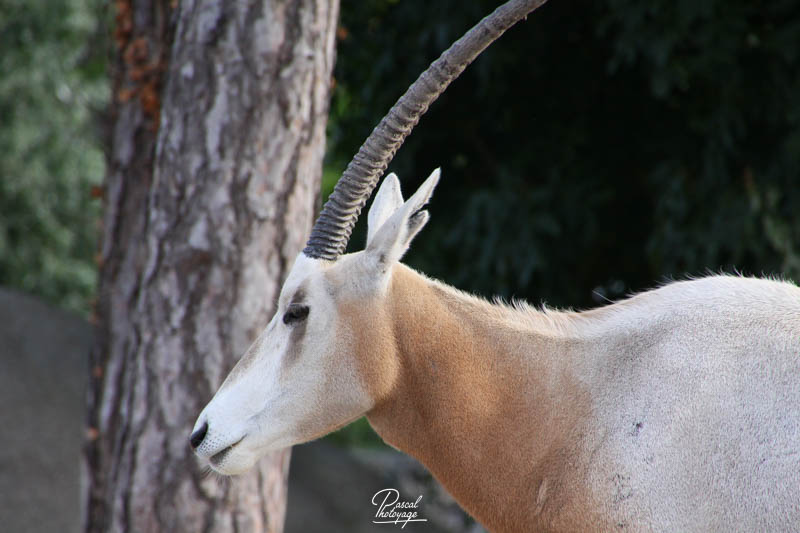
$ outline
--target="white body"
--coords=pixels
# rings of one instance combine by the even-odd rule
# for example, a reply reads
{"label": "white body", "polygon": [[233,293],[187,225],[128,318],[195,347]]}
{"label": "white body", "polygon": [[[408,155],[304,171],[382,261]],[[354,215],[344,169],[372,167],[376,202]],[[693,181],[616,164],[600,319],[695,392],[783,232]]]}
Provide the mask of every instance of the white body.
{"label": "white body", "polygon": [[723,276],[673,283],[613,305],[583,313],[565,313],[489,303],[422,276],[397,262],[428,218],[422,209],[438,181],[438,171],[404,204],[395,177],[386,178],[370,210],[367,250],[327,262],[300,255],[284,286],[276,315],[198,418],[193,442],[199,455],[221,474],[241,473],[268,451],[317,438],[365,414],[384,440],[421,460],[469,512],[494,531],[787,531],[800,528],[800,290],[791,283]]}
{"label": "white body", "polygon": [[574,370],[593,398],[591,427],[601,438],[592,452],[591,483],[598,491],[607,490],[609,478],[615,487],[610,504],[627,530],[690,531],[788,531],[800,528],[800,289],[787,283],[731,277],[713,277],[694,281],[676,283],[578,318],[574,335],[582,340],[577,357],[582,363]]}

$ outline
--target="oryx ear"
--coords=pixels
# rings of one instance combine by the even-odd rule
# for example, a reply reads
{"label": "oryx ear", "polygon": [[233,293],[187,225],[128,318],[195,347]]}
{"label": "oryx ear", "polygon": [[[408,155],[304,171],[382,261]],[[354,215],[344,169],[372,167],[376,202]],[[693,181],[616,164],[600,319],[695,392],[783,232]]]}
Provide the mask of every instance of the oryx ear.
{"label": "oryx ear", "polygon": [[368,224],[367,245],[371,242],[377,232],[387,219],[401,207],[403,202],[399,181],[395,173],[389,173],[384,179],[378,191],[375,196],[368,214]]}
{"label": "oryx ear", "polygon": [[410,198],[392,213],[368,241],[366,252],[379,266],[383,270],[394,262],[399,261],[408,248],[411,241],[427,222],[429,214],[421,208],[428,202],[439,179],[441,169],[436,169]]}

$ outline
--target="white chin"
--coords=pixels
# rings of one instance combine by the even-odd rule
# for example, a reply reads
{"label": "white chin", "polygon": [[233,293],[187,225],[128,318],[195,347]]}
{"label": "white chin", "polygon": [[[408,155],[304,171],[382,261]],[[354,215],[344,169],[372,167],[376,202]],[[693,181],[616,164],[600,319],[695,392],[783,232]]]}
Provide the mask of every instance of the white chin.
{"label": "white chin", "polygon": [[215,472],[222,475],[229,476],[243,474],[252,468],[258,460],[258,456],[247,453],[243,453],[237,450],[231,450],[225,457],[218,461],[212,460],[208,462],[209,467]]}

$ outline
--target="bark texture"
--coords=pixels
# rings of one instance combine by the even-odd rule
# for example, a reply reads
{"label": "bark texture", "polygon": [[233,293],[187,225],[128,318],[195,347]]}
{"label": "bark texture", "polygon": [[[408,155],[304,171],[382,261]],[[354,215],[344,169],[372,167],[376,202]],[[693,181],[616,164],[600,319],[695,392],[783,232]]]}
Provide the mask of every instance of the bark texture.
{"label": "bark texture", "polygon": [[91,354],[87,439],[84,464],[87,483],[84,511],[85,531],[281,531],[285,507],[289,451],[265,459],[253,472],[230,481],[203,474],[187,442],[194,420],[237,359],[269,319],[282,281],[311,226],[319,189],[338,0],[239,1],[211,0],[118,0],[115,37],[118,49],[113,72],[114,97],[103,237],[98,258],[101,268],[95,341]]}

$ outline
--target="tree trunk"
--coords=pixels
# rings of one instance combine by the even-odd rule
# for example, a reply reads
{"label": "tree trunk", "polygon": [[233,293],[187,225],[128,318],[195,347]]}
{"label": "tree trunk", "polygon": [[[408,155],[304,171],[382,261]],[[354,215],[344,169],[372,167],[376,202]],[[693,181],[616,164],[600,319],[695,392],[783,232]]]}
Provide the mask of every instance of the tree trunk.
{"label": "tree trunk", "polygon": [[204,474],[187,445],[194,420],[234,363],[271,316],[283,278],[308,235],[318,195],[331,74],[338,0],[236,0],[118,0],[115,37],[117,50],[112,73],[114,92],[103,237],[98,260],[101,270],[88,396],[88,424],[84,466],[88,483],[84,507],[85,531],[281,531],[285,509],[288,450],[264,459],[253,472],[229,481]]}

